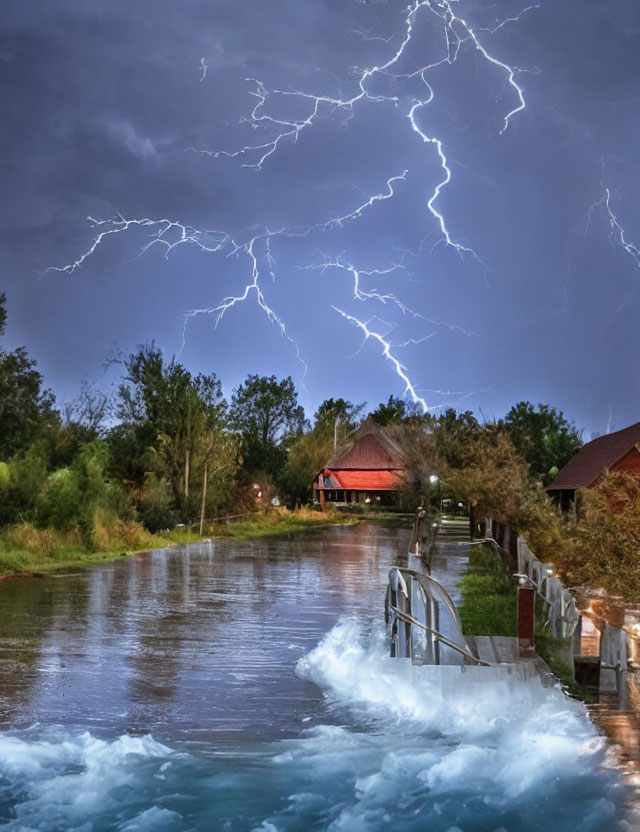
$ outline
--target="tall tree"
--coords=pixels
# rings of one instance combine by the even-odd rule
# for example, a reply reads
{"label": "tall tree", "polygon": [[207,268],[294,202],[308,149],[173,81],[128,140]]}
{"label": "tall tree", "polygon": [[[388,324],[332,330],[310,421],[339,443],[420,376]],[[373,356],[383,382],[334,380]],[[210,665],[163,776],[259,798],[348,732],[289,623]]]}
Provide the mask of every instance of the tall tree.
{"label": "tall tree", "polygon": [[319,406],[314,416],[315,421],[314,432],[318,433],[332,433],[334,437],[334,446],[339,444],[357,427],[366,403],[356,404],[342,398],[330,398],[324,400]]}
{"label": "tall tree", "polygon": [[[59,415],[54,409],[54,398],[51,392],[43,387],[43,377],[36,368],[36,361],[30,357],[23,346],[11,351],[0,349],[0,460],[7,460],[19,451],[24,450],[45,429],[56,424],[59,420]],[[4,331],[7,316],[5,307],[6,297],[3,292],[0,296],[0,336]]]}
{"label": "tall tree", "polygon": [[105,423],[111,413],[111,402],[108,395],[104,391],[100,390],[91,382],[85,379],[81,383],[78,396],[64,407],[64,425],[76,425],[84,429],[95,438],[103,434],[105,429]]}
{"label": "tall tree", "polygon": [[470,410],[459,413],[454,408],[448,408],[432,420],[432,424],[438,453],[441,465],[445,464],[452,468],[460,468],[468,464],[474,453],[474,446],[483,433],[483,428]]}
{"label": "tall tree", "polygon": [[7,317],[6,306],[6,293],[2,292],[0,295],[0,336],[2,336],[5,330]]}
{"label": "tall tree", "polygon": [[176,497],[188,499],[190,491],[192,460],[195,449],[203,432],[221,429],[225,421],[226,403],[222,395],[220,383],[215,374],[194,376],[174,359],[166,363],[160,349],[153,344],[141,346],[124,360],[125,375],[119,388],[117,413],[124,422],[110,433],[114,463],[123,465],[122,475],[140,484],[147,470],[145,458],[149,449],[153,448],[162,455],[164,465]]}
{"label": "tall tree", "polygon": [[546,485],[551,481],[559,469],[563,467],[582,445],[581,432],[565,418],[563,413],[555,408],[545,404],[540,404],[535,408],[531,402],[521,401],[511,408],[504,419],[504,429],[518,451],[529,465],[531,478],[542,481]]}
{"label": "tall tree", "polygon": [[242,436],[243,453],[246,469],[250,471],[262,470],[274,476],[282,467],[286,459],[285,442],[293,436],[302,433],[306,425],[302,408],[298,404],[297,393],[291,376],[279,381],[274,374],[269,377],[249,374],[244,383],[233,391],[229,414],[231,426]]}

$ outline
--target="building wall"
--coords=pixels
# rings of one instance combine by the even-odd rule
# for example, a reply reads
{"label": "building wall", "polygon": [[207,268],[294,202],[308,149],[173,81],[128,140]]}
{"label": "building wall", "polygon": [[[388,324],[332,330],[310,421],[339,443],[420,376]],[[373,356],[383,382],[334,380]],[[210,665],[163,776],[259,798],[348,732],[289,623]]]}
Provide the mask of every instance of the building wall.
{"label": "building wall", "polygon": [[640,452],[634,447],[629,453],[624,456],[621,460],[612,467],[611,471],[626,471],[635,474],[640,475]]}

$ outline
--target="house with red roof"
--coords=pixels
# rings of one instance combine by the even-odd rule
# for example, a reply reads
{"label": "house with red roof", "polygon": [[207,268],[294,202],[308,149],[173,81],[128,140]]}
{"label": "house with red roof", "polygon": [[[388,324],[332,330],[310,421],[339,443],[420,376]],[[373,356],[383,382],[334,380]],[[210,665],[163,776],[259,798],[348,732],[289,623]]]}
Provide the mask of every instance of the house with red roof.
{"label": "house with red roof", "polygon": [[316,497],[323,506],[326,502],[341,503],[369,503],[387,505],[395,502],[395,494],[403,487],[406,471],[401,448],[386,429],[369,417],[356,432],[352,441],[338,448],[316,477],[315,484]]}
{"label": "house with red roof", "polygon": [[607,472],[622,471],[640,475],[640,421],[624,429],[599,437],[584,445],[572,459],[560,471],[546,489],[550,496],[555,499],[564,512],[570,510],[575,503],[576,493],[579,489],[593,488]]}

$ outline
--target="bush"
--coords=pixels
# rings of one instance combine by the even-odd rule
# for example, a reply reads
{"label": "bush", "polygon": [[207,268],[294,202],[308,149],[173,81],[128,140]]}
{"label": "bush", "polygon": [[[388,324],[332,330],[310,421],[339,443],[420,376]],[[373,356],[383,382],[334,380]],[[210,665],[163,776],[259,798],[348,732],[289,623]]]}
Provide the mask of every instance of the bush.
{"label": "bush", "polygon": [[5,462],[0,462],[0,493],[6,494],[9,489],[11,480],[10,469],[9,465]]}
{"label": "bush", "polygon": [[79,520],[79,511],[84,499],[79,475],[70,468],[61,468],[50,475],[44,491],[38,498],[36,506],[36,516],[41,527],[50,527],[61,531],[73,528]]}
{"label": "bush", "polygon": [[24,550],[40,556],[50,557],[55,555],[56,550],[66,547],[79,547],[81,540],[77,528],[67,532],[60,532],[50,529],[40,529],[29,523],[21,523],[8,527],[4,532],[4,539],[13,547],[20,550]]}
{"label": "bush", "polygon": [[145,478],[144,486],[138,494],[138,517],[148,531],[155,533],[162,530],[174,527],[178,521],[178,513],[173,507],[171,488],[167,481],[153,473],[148,473]]}
{"label": "bush", "polygon": [[130,520],[125,521],[119,520],[116,525],[114,532],[115,537],[118,541],[122,541],[127,548],[135,549],[144,545],[147,539],[147,533],[145,529],[140,523]]}

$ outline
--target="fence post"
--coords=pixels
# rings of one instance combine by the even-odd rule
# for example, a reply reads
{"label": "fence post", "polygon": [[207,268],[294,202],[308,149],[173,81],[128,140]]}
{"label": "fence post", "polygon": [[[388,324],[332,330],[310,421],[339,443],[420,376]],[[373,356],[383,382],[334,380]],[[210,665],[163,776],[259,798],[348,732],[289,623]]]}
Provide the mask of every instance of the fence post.
{"label": "fence post", "polygon": [[536,591],[533,582],[525,576],[521,576],[518,583],[517,604],[517,617],[518,645],[520,649],[533,649],[535,641],[535,599]]}

